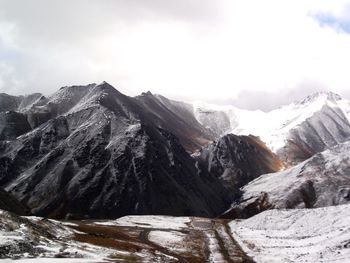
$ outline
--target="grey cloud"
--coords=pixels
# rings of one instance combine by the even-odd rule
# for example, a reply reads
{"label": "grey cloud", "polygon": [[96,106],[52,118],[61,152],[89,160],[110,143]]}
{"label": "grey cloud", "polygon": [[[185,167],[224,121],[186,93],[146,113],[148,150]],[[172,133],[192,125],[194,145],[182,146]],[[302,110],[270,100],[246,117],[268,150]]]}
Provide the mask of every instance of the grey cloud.
{"label": "grey cloud", "polygon": [[239,93],[238,98],[218,101],[212,101],[213,103],[226,104],[233,105],[240,108],[251,110],[255,110],[259,109],[265,111],[269,111],[277,108],[284,105],[300,100],[313,93],[320,91],[332,91],[327,87],[320,83],[312,81],[305,81],[293,88],[281,90],[276,92],[266,91],[261,91],[245,90]]}
{"label": "grey cloud", "polygon": [[[71,1],[53,0],[0,0],[0,58],[2,62],[2,72],[0,76],[0,92],[19,93],[24,93],[30,90],[46,93],[51,93],[62,85],[78,84],[88,82],[98,82],[104,80],[111,81],[111,72],[95,72],[88,66],[94,63],[94,58],[97,56],[95,46],[99,39],[112,35],[117,36],[121,30],[129,30],[136,26],[143,25],[149,22],[155,24],[173,21],[185,24],[192,29],[197,26],[214,25],[221,20],[221,1],[207,0],[178,0],[174,1],[156,0],[75,0]],[[4,36],[1,32],[1,23],[14,26],[14,30]],[[6,45],[8,38],[13,39],[15,45]],[[115,67],[114,79],[118,78],[118,69]],[[68,61],[62,61],[65,57]]]}
{"label": "grey cloud", "polygon": [[93,38],[106,33],[111,33],[124,25],[129,25],[143,23],[149,21],[177,20],[176,21],[215,23],[221,19],[221,1],[207,0],[179,0],[175,1],[155,0],[106,0],[102,1],[94,0],[77,0],[71,1],[49,0],[27,0],[23,1],[17,0],[0,0],[1,9],[0,12],[0,21],[12,22],[15,23],[23,40],[31,39],[35,38],[37,42],[44,41],[60,42],[61,41],[79,41],[83,39]]}
{"label": "grey cloud", "polygon": [[[116,86],[121,83],[120,89],[128,94],[132,94],[134,86],[139,84],[127,70],[123,71],[125,65],[122,62],[129,61],[129,56],[125,56],[121,63],[114,63],[124,51],[119,49],[114,56],[102,46],[101,50],[97,50],[98,42],[106,36],[115,36],[113,44],[121,39],[120,32],[126,35],[135,28],[151,23],[153,25],[166,25],[172,22],[178,23],[190,30],[191,37],[196,38],[198,34],[209,35],[212,29],[225,29],[225,25],[221,28],[221,23],[225,24],[225,4],[231,0],[73,0],[69,1],[57,0],[0,0],[0,91],[15,94],[20,94],[32,92],[52,93],[61,86],[77,84],[83,84],[105,80]],[[301,83],[297,88],[275,92],[265,91],[242,91],[237,98],[213,102],[224,104],[234,104],[242,108],[268,110],[303,97],[315,91],[329,89],[317,83],[309,82]],[[190,45],[188,53],[184,54],[183,63],[192,62],[190,58],[184,56],[197,52]],[[1,24],[14,25],[13,31],[3,33]],[[164,92],[161,92],[159,86],[157,92],[165,94],[172,88],[166,87],[168,79],[164,82]],[[158,73],[146,68],[145,73],[153,73],[156,77]],[[195,65],[199,65],[198,56],[194,56]],[[174,40],[174,45],[169,48],[169,52],[178,45]],[[350,98],[350,92],[344,92],[344,96]],[[215,67],[209,64],[208,68],[215,71]],[[203,70],[204,74],[210,74],[210,70]],[[137,49],[141,42],[131,47]],[[213,49],[207,50],[213,54],[217,51]],[[186,47],[186,39],[180,39]],[[137,56],[131,62],[138,63]],[[152,89],[151,85],[145,85],[146,89]],[[198,37],[198,44],[201,40],[205,38]],[[193,72],[200,71],[194,67]],[[183,66],[180,60],[179,67]],[[203,75],[198,74],[198,79]],[[186,98],[192,100],[198,98]],[[192,81],[196,84],[201,82]],[[108,64],[106,68],[103,63]]]}

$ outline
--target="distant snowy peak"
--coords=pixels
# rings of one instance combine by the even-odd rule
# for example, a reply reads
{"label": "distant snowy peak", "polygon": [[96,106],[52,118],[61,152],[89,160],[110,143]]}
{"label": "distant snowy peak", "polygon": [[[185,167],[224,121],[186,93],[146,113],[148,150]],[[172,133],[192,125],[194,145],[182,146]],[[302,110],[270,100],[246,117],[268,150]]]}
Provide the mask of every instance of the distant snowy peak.
{"label": "distant snowy peak", "polygon": [[298,102],[298,104],[306,104],[312,102],[316,100],[323,100],[332,101],[334,102],[342,100],[342,97],[338,94],[329,91],[327,92],[322,91],[324,92],[317,92],[312,94],[308,96],[304,99]]}
{"label": "distant snowy peak", "polygon": [[[302,151],[308,152],[307,158],[319,150],[314,148],[309,142],[320,142],[321,150],[323,150],[345,140],[350,137],[350,102],[331,92],[317,92],[300,101],[289,104],[268,112],[264,112],[259,110],[253,111],[240,109],[233,106],[221,106],[197,102],[193,103],[193,107],[195,116],[200,123],[212,131],[219,137],[229,133],[241,135],[251,135],[259,136],[276,154],[281,149],[285,147],[289,142],[299,144],[292,135],[303,133],[301,137],[303,142]],[[314,134],[319,138],[308,138]]]}
{"label": "distant snowy peak", "polygon": [[196,118],[201,124],[215,134],[217,138],[222,136],[231,132],[233,128],[237,126],[237,122],[236,119],[237,115],[236,113],[239,109],[235,107],[231,106],[226,106],[210,104],[202,102],[193,102],[193,111]]}

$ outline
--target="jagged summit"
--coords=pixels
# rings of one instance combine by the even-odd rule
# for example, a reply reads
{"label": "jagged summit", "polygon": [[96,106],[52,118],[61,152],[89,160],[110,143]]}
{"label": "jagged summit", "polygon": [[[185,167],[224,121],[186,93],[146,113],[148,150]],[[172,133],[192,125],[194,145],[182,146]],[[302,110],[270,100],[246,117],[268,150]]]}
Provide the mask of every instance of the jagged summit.
{"label": "jagged summit", "polygon": [[[110,84],[108,82],[104,81],[99,84],[96,84],[95,87],[97,89],[113,93],[123,94],[120,91]],[[122,94],[125,96],[127,95]]]}
{"label": "jagged summit", "polygon": [[145,92],[143,92],[142,91],[141,96],[153,96],[153,94],[149,91]]}
{"label": "jagged summit", "polygon": [[58,91],[49,96],[53,101],[55,98],[66,97],[80,97],[92,92],[94,94],[89,94],[92,95],[96,95],[96,93],[100,93],[104,92],[110,94],[110,95],[117,94],[115,93],[121,94],[117,89],[107,82],[105,81],[104,81],[98,84],[94,83],[93,83],[86,85],[81,85],[65,86],[63,87]]}
{"label": "jagged summit", "polygon": [[68,89],[83,88],[87,88],[98,85],[95,83],[89,83],[91,84],[83,85],[78,85],[64,86],[59,89],[60,90]]}
{"label": "jagged summit", "polygon": [[301,104],[303,105],[308,103],[313,102],[317,100],[330,101],[334,102],[342,100],[342,97],[338,94],[334,93],[330,91],[318,91],[320,92],[316,92],[308,96],[302,100],[297,103],[297,104]]}

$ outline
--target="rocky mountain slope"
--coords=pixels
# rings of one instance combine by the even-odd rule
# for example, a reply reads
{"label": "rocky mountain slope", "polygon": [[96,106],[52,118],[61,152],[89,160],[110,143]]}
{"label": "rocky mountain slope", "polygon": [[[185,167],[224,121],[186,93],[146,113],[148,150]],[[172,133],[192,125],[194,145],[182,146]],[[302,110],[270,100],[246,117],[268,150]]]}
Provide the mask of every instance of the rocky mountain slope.
{"label": "rocky mountain slope", "polygon": [[350,126],[349,122],[350,118],[350,102],[341,98],[339,95],[329,92],[321,92],[309,96],[301,101],[290,104],[269,112],[241,110],[232,106],[219,106],[200,103],[194,103],[195,116],[201,124],[222,135],[229,133],[247,135],[252,134],[259,137],[271,149],[276,153],[285,161],[290,164],[294,164],[307,159],[316,153],[322,151],[339,143],[346,141],[350,138]]}
{"label": "rocky mountain slope", "polygon": [[281,172],[262,175],[242,188],[243,194],[239,203],[233,206],[231,210],[226,213],[227,217],[235,218],[240,217],[246,218],[268,209],[277,208],[304,208],[323,207],[350,203],[350,158],[349,154],[350,148],[350,140],[323,152],[315,155],[311,158],[293,167]]}
{"label": "rocky mountain slope", "polygon": [[148,92],[136,97],[136,100],[141,104],[143,108],[147,109],[147,115],[157,127],[160,127],[172,133],[179,138],[181,143],[189,152],[193,152],[199,149],[215,139],[216,135],[212,133],[197,121],[193,113],[191,105],[181,102],[170,100],[160,95],[154,95]]}
{"label": "rocky mountain slope", "polygon": [[[9,139],[13,139],[44,123],[49,120],[67,112],[76,106],[79,107],[76,103],[82,103],[89,95],[89,89],[93,88],[97,84],[92,84],[85,86],[63,87],[60,91],[48,97],[46,97],[39,93],[35,93],[27,96],[11,96],[0,92],[0,139],[4,140]],[[215,139],[215,135],[209,131],[198,122],[194,116],[192,106],[185,103],[171,100],[159,95],[154,95],[148,92],[134,98],[128,97],[129,101],[133,101],[134,107],[139,107],[138,115],[147,120],[156,126],[169,131],[179,138],[181,143],[189,152],[193,152],[208,144],[211,141]]]}
{"label": "rocky mountain slope", "polygon": [[17,214],[18,215],[29,215],[30,213],[29,209],[23,204],[20,202],[13,196],[7,192],[0,188],[0,210],[4,210],[12,212]]}
{"label": "rocky mountain slope", "polygon": [[140,98],[136,99],[125,96],[106,83],[96,85],[65,87],[47,98],[41,97],[23,113],[32,129],[13,140],[8,139],[0,141],[0,185],[29,207],[34,214],[58,218],[68,217],[73,218],[91,217],[96,218],[114,218],[131,214],[158,214],[214,216],[226,209],[232,199],[218,179],[205,173],[201,174],[195,166],[195,162],[185,150],[175,136],[156,125],[151,107],[146,107],[147,103],[139,103]]}
{"label": "rocky mountain slope", "polygon": [[217,141],[209,145],[194,155],[195,158],[198,162],[198,166],[200,170],[205,171],[221,180],[223,185],[238,196],[240,192],[239,188],[263,174],[279,171],[283,166],[283,163],[279,160],[277,156],[268,149],[264,143],[259,140],[259,138],[252,136],[240,136],[229,134],[224,136]]}
{"label": "rocky mountain slope", "polygon": [[31,106],[39,101],[44,98],[41,93],[36,93],[24,96],[12,96],[4,93],[0,93],[0,112],[11,111],[23,112],[30,108]]}

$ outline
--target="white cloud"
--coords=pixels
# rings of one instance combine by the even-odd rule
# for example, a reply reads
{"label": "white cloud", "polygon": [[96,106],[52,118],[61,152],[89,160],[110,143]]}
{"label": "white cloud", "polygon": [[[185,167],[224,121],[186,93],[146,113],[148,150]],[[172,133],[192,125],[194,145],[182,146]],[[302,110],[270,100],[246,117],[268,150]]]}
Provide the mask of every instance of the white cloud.
{"label": "white cloud", "polygon": [[209,100],[235,98],[243,91],[253,91],[273,93],[300,87],[306,83],[320,83],[320,90],[325,87],[340,93],[346,93],[350,86],[350,76],[347,71],[350,61],[350,35],[330,26],[321,25],[311,14],[328,13],[340,19],[345,19],[350,1],[328,1],[248,0],[244,1],[232,0],[207,0],[175,1],[153,0],[148,2],[138,1],[107,0],[103,1],[58,1],[26,0],[25,7],[20,0],[0,0],[4,8],[0,13],[0,23],[11,24],[13,28],[4,35],[0,29],[0,36],[6,43],[7,48],[16,47],[18,57],[4,62],[12,67],[11,79],[8,74],[0,74],[0,91],[7,91],[9,84],[12,92],[23,93],[29,90],[49,93],[55,91],[59,86],[92,82],[108,81],[127,94],[134,95],[147,90],[173,97],[177,97]]}

